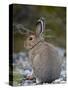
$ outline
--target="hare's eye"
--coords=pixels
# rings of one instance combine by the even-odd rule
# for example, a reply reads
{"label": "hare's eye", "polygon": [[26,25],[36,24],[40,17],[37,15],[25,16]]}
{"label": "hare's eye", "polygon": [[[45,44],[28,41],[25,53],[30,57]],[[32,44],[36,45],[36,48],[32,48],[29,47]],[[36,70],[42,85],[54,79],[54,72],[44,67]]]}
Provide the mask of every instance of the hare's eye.
{"label": "hare's eye", "polygon": [[32,37],[30,37],[29,40],[32,40]]}

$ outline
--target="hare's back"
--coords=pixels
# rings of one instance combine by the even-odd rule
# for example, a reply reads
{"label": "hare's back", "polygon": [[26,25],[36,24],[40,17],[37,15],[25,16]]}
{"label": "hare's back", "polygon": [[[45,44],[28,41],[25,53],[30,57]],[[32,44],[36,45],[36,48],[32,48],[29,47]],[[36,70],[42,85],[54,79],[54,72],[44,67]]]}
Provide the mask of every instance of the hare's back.
{"label": "hare's back", "polygon": [[45,42],[43,45],[43,49],[44,48],[40,55],[40,59],[41,59],[43,64],[43,61],[49,70],[50,70],[50,67],[52,72],[54,75],[56,71],[58,74],[57,69],[59,71],[60,70],[61,62],[60,57],[58,51],[56,47],[49,43]]}
{"label": "hare's back", "polygon": [[35,57],[33,61],[33,63],[35,71],[36,76],[38,76],[41,80],[45,81],[49,80],[47,81],[51,80],[50,81],[54,80],[59,77],[61,68],[61,64],[59,58],[60,60],[57,49],[52,45],[46,42],[44,43],[42,43],[39,49],[38,47],[38,50],[36,49],[38,52],[37,52]]}

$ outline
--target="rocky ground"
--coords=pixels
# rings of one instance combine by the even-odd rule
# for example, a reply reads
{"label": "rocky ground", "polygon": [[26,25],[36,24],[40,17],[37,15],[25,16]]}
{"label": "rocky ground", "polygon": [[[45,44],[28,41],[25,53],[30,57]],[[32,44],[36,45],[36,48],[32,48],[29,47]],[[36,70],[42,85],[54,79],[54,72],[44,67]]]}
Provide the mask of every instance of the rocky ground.
{"label": "rocky ground", "polygon": [[[21,53],[13,54],[13,85],[15,86],[19,86],[23,85],[21,86],[33,85],[37,85],[38,84],[35,77],[33,77],[33,72],[32,68],[29,63],[28,60],[28,56],[23,52],[19,52]],[[66,83],[66,56],[63,56],[65,51],[64,49],[57,48],[59,51],[60,56],[63,57],[63,61],[62,68],[59,79],[56,80],[51,83],[52,84],[61,83],[59,84],[64,83]],[[45,83],[44,83],[42,84],[47,84]]]}

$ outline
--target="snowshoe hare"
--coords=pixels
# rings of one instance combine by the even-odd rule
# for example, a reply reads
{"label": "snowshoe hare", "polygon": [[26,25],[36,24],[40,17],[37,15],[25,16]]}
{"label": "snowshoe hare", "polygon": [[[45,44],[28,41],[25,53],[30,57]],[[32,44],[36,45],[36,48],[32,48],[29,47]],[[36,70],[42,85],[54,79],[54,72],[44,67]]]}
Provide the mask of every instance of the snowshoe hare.
{"label": "snowshoe hare", "polygon": [[44,41],[44,39],[42,37],[42,33],[43,33],[45,29],[45,25],[44,22],[45,22],[43,18],[40,18],[37,23],[36,33],[34,34],[30,34],[32,35],[28,36],[24,44],[25,48],[29,50],[29,60],[31,65],[32,65],[34,73],[37,79],[38,77],[39,81],[47,83],[50,83],[56,79],[58,79],[60,75],[61,67],[61,61],[56,47],[49,43]]}

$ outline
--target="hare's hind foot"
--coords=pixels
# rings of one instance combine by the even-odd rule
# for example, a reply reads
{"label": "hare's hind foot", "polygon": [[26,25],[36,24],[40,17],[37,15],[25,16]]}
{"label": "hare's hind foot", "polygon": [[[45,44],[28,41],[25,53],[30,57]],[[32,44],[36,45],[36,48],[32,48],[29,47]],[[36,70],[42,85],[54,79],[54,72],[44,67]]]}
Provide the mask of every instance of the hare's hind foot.
{"label": "hare's hind foot", "polygon": [[43,82],[37,78],[36,79],[36,85],[43,84]]}

